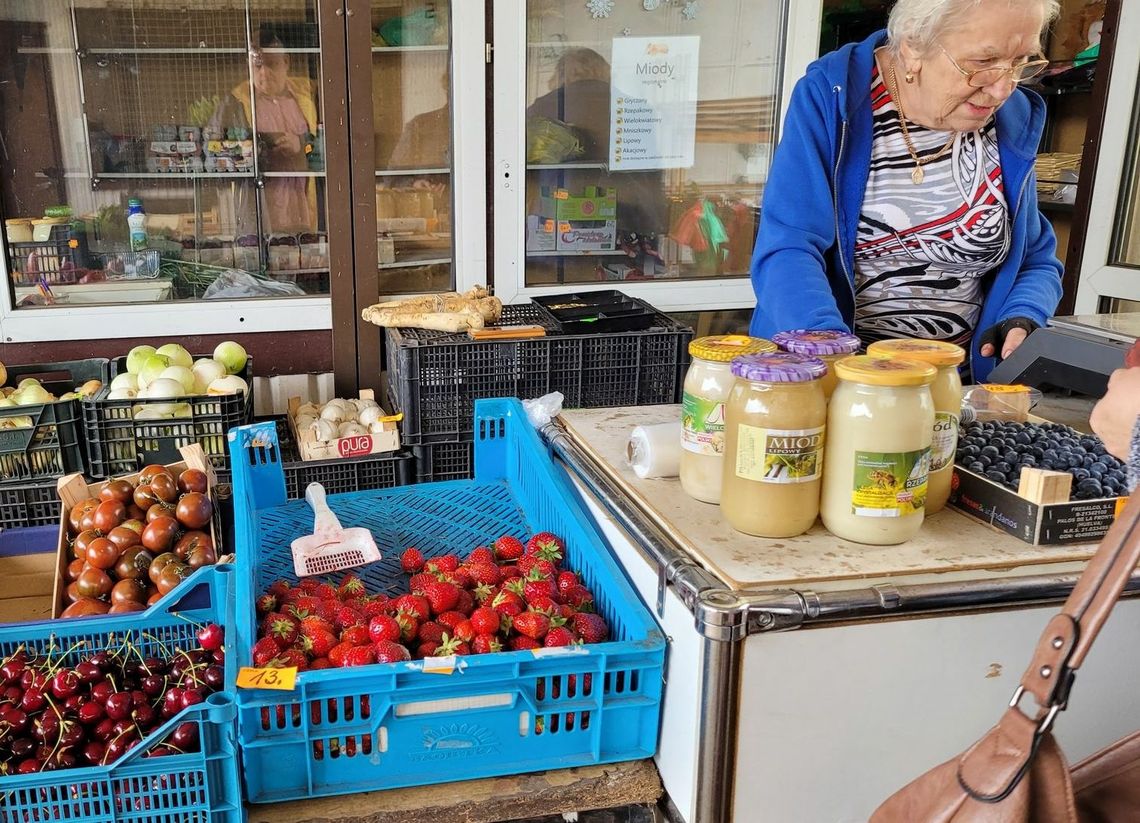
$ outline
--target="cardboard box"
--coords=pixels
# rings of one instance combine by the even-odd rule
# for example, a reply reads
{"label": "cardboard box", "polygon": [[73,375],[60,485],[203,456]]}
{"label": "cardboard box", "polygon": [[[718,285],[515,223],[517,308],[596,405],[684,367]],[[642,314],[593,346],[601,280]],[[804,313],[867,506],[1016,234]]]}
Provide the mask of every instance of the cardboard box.
{"label": "cardboard box", "polygon": [[1057,545],[1096,542],[1103,538],[1128,498],[1072,501],[1049,504],[1039,504],[1019,496],[1016,492],[956,465],[951,484],[950,504],[959,510],[1017,538],[1033,545]]}
{"label": "cardboard box", "polygon": [[526,237],[525,248],[527,252],[552,251],[556,250],[556,221],[551,218],[544,218],[538,215],[528,215],[526,223]]}
{"label": "cardboard box", "polygon": [[[82,474],[76,473],[58,478],[57,489],[62,502],[58,544],[57,549],[52,612],[50,616],[57,619],[68,604],[66,596],[66,570],[72,559],[68,537],[68,515],[72,507],[86,499],[99,496],[99,490],[108,480],[88,484]],[[209,532],[218,553],[218,562],[224,562],[215,524],[217,520],[217,503],[212,493],[217,479],[201,445],[194,443],[180,447],[179,451],[183,458],[180,462],[165,465],[176,476],[187,468],[201,469],[207,475],[207,492],[215,506],[215,515],[210,524]],[[124,479],[137,486],[138,473],[122,475],[112,479]]]}
{"label": "cardboard box", "polygon": [[614,251],[616,247],[616,220],[607,221],[577,221],[559,222],[555,240],[556,251]]}
{"label": "cardboard box", "polygon": [[567,189],[543,187],[540,194],[538,212],[540,217],[563,221],[595,221],[616,220],[617,203],[616,198],[616,189],[612,187],[606,188],[587,186],[581,195],[572,195]]}
{"label": "cardboard box", "polygon": [[[288,424],[303,461],[311,461],[358,457],[398,450],[400,446],[398,426],[399,416],[382,417],[379,422],[383,423],[383,432],[340,438],[329,441],[321,441],[317,439],[315,433],[309,430],[299,431],[294,422],[298,410],[302,403],[300,397],[291,397],[288,402]],[[362,389],[360,393],[360,399],[374,399],[374,392],[369,389]]]}

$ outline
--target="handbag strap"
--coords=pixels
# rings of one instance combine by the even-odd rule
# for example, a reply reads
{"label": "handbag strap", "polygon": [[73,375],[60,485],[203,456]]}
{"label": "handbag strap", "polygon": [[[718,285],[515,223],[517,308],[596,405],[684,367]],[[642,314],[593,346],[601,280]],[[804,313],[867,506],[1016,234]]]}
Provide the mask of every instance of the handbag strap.
{"label": "handbag strap", "polygon": [[[990,733],[960,758],[958,774],[962,787],[977,800],[997,803],[1010,794],[1027,771],[1040,741],[1049,730],[1057,714],[1065,708],[1076,673],[1140,560],[1140,489],[1131,496],[1084,570],[1059,613],[1049,621],[1003,717]],[[1037,706],[1033,716],[1026,715],[1019,705],[1026,692],[1034,696]]]}

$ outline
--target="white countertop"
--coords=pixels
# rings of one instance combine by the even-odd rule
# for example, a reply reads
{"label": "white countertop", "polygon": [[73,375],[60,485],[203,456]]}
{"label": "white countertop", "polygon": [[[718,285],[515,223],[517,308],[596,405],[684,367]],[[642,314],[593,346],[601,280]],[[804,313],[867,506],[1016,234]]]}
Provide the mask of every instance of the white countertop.
{"label": "white countertop", "polygon": [[1066,573],[1078,570],[1097,545],[1032,546],[949,508],[929,517],[916,538],[900,545],[880,547],[853,543],[833,536],[818,523],[804,536],[779,539],[756,538],[736,531],[721,517],[719,507],[693,500],[684,493],[678,479],[639,479],[624,460],[629,434],[634,427],[679,419],[679,405],[661,406],[571,410],[560,416],[572,436],[656,525],[671,535],[682,548],[732,589],[748,590],[795,587],[823,590],[849,588],[854,580],[862,585],[890,580],[897,583],[919,583],[934,580],[987,578],[1031,574]]}

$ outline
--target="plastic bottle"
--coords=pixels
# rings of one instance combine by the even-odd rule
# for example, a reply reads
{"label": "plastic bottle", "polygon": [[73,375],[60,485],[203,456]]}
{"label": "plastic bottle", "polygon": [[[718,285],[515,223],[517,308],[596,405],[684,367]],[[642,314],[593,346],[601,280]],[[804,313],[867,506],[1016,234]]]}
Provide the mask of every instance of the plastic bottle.
{"label": "plastic bottle", "polygon": [[140,198],[131,198],[128,202],[127,220],[129,232],[129,243],[132,251],[140,251],[147,248],[147,237],[145,225],[146,218]]}

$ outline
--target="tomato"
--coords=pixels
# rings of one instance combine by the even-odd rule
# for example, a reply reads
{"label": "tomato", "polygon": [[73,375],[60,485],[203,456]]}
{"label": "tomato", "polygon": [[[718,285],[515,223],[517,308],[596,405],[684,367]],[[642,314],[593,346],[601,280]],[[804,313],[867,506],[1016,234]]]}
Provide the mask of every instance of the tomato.
{"label": "tomato", "polygon": [[180,529],[178,522],[172,517],[161,516],[147,524],[142,533],[141,541],[144,546],[154,552],[169,552],[173,546]]}
{"label": "tomato", "polygon": [[111,540],[100,536],[90,543],[87,549],[86,558],[89,565],[95,569],[104,570],[112,568],[118,561],[121,551]]}
{"label": "tomato", "polygon": [[185,470],[178,476],[177,485],[180,492],[184,493],[191,492],[206,493],[208,481],[206,473],[202,470],[190,468]]}
{"label": "tomato", "polygon": [[213,513],[213,506],[208,496],[197,492],[189,492],[179,499],[176,508],[176,518],[186,527],[192,529],[202,529],[208,525]]}

